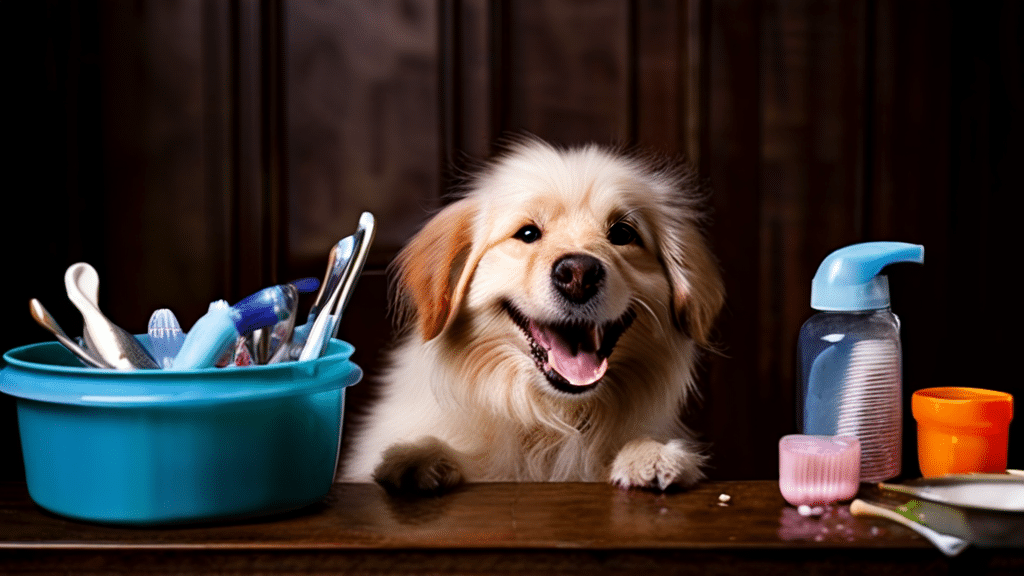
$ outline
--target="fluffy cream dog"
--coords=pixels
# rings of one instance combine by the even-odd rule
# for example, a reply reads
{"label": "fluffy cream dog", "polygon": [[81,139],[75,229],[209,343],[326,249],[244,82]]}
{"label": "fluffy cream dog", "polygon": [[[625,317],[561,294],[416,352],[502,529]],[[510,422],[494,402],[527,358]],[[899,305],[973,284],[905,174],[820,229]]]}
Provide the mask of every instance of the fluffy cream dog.
{"label": "fluffy cream dog", "polygon": [[394,267],[397,293],[408,326],[383,377],[381,396],[354,435],[342,477],[353,482],[374,480],[391,489],[414,492],[443,490],[464,481],[609,481],[624,487],[688,486],[701,479],[704,459],[678,415],[694,388],[694,365],[724,298],[720,274],[702,233],[698,193],[690,173],[592,146],[561,150],[533,138],[519,141],[477,176],[464,196],[437,213],[398,256]]}

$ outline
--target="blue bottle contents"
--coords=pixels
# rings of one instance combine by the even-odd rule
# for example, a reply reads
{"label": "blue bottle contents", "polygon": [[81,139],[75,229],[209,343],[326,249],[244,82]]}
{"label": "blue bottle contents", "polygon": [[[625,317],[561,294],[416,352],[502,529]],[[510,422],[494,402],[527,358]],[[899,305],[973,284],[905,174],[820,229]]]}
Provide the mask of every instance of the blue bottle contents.
{"label": "blue bottle contents", "polygon": [[881,272],[886,265],[898,262],[923,262],[923,246],[896,242],[871,242],[849,246],[832,253],[820,265],[812,283],[811,306],[820,311],[801,327],[797,349],[798,375],[797,412],[800,432],[814,435],[854,435],[861,441],[861,480],[868,482],[888,480],[900,474],[902,419],[902,358],[898,318],[890,311],[888,280]]}
{"label": "blue bottle contents", "polygon": [[[883,339],[891,342],[896,351],[900,353],[899,324],[897,317],[887,309],[850,313],[822,312],[809,319],[801,329],[798,346],[799,386],[797,413],[800,417],[801,433],[815,435],[835,435],[839,433],[837,429],[842,387],[850,367],[851,354],[857,342]],[[901,356],[896,360],[901,363]]]}

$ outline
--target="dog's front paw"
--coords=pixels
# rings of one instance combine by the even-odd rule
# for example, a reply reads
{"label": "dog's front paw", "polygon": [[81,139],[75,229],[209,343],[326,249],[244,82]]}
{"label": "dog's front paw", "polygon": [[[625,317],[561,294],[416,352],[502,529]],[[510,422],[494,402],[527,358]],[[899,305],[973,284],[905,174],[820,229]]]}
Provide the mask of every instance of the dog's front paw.
{"label": "dog's front paw", "polygon": [[653,488],[664,490],[673,485],[688,487],[703,479],[704,475],[700,468],[706,460],[705,456],[691,450],[683,440],[674,440],[664,443],[647,438],[630,441],[620,450],[612,464],[610,479],[612,483],[624,488]]}
{"label": "dog's front paw", "polygon": [[384,451],[381,462],[376,468],[373,475],[374,480],[390,491],[406,493],[436,493],[445,491],[463,482],[463,473],[456,453],[448,445],[433,437],[427,437],[413,443],[395,444]]}

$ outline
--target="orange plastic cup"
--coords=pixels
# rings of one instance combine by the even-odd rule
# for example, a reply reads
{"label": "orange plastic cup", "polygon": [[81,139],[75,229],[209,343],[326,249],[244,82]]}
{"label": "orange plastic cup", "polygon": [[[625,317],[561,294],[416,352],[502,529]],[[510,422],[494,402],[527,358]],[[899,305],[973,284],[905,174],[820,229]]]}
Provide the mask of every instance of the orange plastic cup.
{"label": "orange plastic cup", "polygon": [[1013,396],[1007,393],[976,388],[956,387],[943,387],[919,390],[912,395],[912,413],[917,422],[918,438],[918,458],[922,476],[931,477],[957,473],[1003,473],[1007,467],[1009,426],[1013,413]]}

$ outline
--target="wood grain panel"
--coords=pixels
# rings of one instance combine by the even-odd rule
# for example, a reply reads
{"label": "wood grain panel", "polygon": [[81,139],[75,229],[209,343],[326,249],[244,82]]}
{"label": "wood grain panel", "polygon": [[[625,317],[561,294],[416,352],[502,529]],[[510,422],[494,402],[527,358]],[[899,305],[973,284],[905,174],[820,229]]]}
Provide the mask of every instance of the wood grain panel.
{"label": "wood grain panel", "polygon": [[707,146],[702,140],[706,135],[706,66],[708,31],[707,4],[706,0],[690,0],[679,2],[651,0],[636,3],[632,16],[631,68],[634,76],[633,114],[631,130],[632,143],[645,149],[680,157],[703,173],[701,151]]}
{"label": "wood grain panel", "polygon": [[742,1],[711,2],[707,95],[709,143],[706,152],[708,177],[714,190],[712,201],[715,216],[711,239],[723,266],[728,301],[719,322],[723,354],[709,359],[709,378],[702,382],[703,406],[694,417],[696,426],[713,444],[713,475],[748,477],[772,465],[773,453],[766,450],[773,433],[763,429],[766,424],[774,427],[784,416],[779,390],[771,389],[758,362],[760,349],[765,343],[765,324],[758,298],[765,279],[761,277],[761,166],[760,47],[761,13]]}
{"label": "wood grain panel", "polygon": [[506,89],[508,125],[502,128],[508,131],[527,131],[560,144],[575,144],[591,141],[602,143],[628,144],[630,133],[630,100],[628,51],[629,41],[629,4],[613,0],[586,1],[545,0],[536,2],[510,2],[506,33],[509,37],[508,85]]}
{"label": "wood grain panel", "polygon": [[443,172],[441,186],[441,195],[446,195],[465,178],[471,170],[490,155],[501,127],[502,94],[499,84],[502,76],[500,51],[502,15],[493,2],[482,0],[443,0],[441,4],[440,25],[441,30],[439,63],[441,76],[439,95],[442,105]]}
{"label": "wood grain panel", "polygon": [[441,150],[438,56],[438,11],[436,2],[342,2],[324,3],[296,2],[286,4],[287,45],[288,188],[288,257],[297,271],[309,272],[315,262],[318,275],[331,245],[354,231],[359,214],[366,209],[377,215],[379,226],[373,264],[381,266],[420,224],[426,211],[436,206],[439,195]]}
{"label": "wood grain panel", "polygon": [[208,189],[209,150],[205,149],[206,119],[204,86],[206,57],[217,58],[203,52],[203,1],[176,2],[153,2],[144,6],[127,2],[103,3],[103,77],[102,108],[91,112],[101,116],[104,127],[96,144],[104,149],[103,180],[94,184],[105,217],[88,232],[103,240],[100,253],[84,256],[96,265],[101,277],[101,305],[112,319],[133,333],[145,332],[150,313],[158,307],[171,307],[189,324],[204,311],[209,300],[224,297],[225,213],[221,191]]}

